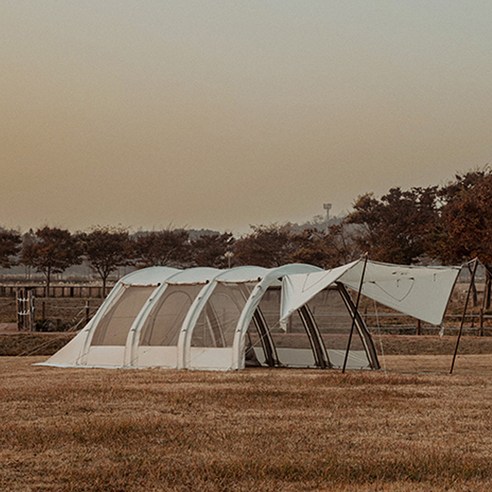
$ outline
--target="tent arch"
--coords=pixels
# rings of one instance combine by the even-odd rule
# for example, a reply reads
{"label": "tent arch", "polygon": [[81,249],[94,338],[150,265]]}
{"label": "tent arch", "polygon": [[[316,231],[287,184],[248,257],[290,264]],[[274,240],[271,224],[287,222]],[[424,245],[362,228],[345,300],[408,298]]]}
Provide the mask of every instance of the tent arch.
{"label": "tent arch", "polygon": [[[158,288],[148,300],[137,317],[130,331],[127,341],[126,362],[127,366],[162,366],[172,368],[177,368],[179,364],[180,354],[180,348],[178,344],[174,345],[143,345],[142,340],[143,332],[152,316],[158,314],[162,308],[166,306],[168,299],[165,297],[170,290],[181,285],[184,290],[190,286],[203,286],[202,289],[221,271],[213,268],[201,267],[197,267],[175,272],[165,280]],[[194,298],[187,309],[187,315],[193,304]],[[179,333],[182,326],[176,328]],[[157,309],[156,313],[153,309]]]}
{"label": "tent arch", "polygon": [[139,345],[140,332],[147,318],[154,306],[168,286],[170,279],[179,275],[184,271],[181,270],[173,269],[168,276],[163,278],[154,292],[150,296],[138,314],[128,333],[125,349],[125,367],[132,367],[138,359],[137,349]]}
{"label": "tent arch", "polygon": [[269,270],[261,267],[249,266],[239,266],[228,270],[222,271],[204,288],[196,298],[188,313],[183,325],[178,343],[179,351],[178,368],[193,368],[192,346],[191,348],[193,334],[199,318],[216,289],[219,284],[233,284],[260,281]]}
{"label": "tent arch", "polygon": [[245,349],[245,341],[246,335],[249,325],[260,302],[269,287],[277,283],[280,285],[281,278],[287,275],[309,273],[322,271],[322,269],[313,265],[303,264],[290,264],[271,269],[269,271],[260,282],[256,285],[244,307],[238,322],[234,339],[232,357],[233,355],[232,366],[233,370],[244,369],[245,365],[245,359],[244,355]]}
{"label": "tent arch", "polygon": [[91,321],[82,344],[81,351],[77,359],[76,364],[85,365],[87,364],[87,358],[93,337],[99,323],[115,303],[122,295],[125,289],[125,284],[122,278],[115,286],[96,313],[94,317]]}
{"label": "tent arch", "polygon": [[[127,290],[136,287],[152,287],[157,288],[162,281],[169,276],[179,271],[175,268],[163,267],[151,267],[135,271],[128,274],[119,280],[116,286],[107,298],[107,304],[105,302],[103,307],[99,309],[95,317],[90,330],[87,335],[80,359],[80,364],[84,365],[88,364],[89,351],[93,343],[94,337],[97,333],[101,323],[112,309],[121,299],[125,294]],[[122,362],[123,364],[125,357],[125,344],[121,350]]]}
{"label": "tent arch", "polygon": [[153,286],[157,287],[160,282],[169,275],[178,271],[177,269],[166,267],[151,267],[132,272],[119,279],[110,293],[102,303],[95,315],[76,337],[52,357],[53,364],[60,364],[64,365],[69,364],[73,366],[89,366],[88,357],[94,335],[100,322],[110,311],[124,294],[126,289],[133,286]]}

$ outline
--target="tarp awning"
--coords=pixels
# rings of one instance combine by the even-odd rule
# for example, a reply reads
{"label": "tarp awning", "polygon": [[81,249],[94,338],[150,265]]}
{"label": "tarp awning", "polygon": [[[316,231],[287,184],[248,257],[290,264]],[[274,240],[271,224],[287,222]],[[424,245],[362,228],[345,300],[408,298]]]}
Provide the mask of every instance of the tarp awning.
{"label": "tarp awning", "polygon": [[[367,265],[361,292],[365,296],[395,310],[429,323],[437,325],[441,323],[450,297],[460,269],[459,267],[425,267],[403,266],[367,261]],[[359,260],[327,271],[304,274],[288,275],[283,278],[282,285],[281,320],[285,320],[295,311],[310,300],[321,291],[337,281],[357,291],[358,291],[363,270],[364,260]]]}

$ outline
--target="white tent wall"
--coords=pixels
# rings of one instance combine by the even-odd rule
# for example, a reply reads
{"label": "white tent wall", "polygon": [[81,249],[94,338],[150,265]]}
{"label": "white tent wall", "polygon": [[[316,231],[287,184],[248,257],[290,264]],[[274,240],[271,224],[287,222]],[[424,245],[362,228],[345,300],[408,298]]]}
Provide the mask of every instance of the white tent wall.
{"label": "white tent wall", "polygon": [[79,364],[85,343],[85,341],[92,328],[94,317],[73,339],[53,355],[46,361],[38,364],[39,365],[45,365],[59,367],[75,367]]}

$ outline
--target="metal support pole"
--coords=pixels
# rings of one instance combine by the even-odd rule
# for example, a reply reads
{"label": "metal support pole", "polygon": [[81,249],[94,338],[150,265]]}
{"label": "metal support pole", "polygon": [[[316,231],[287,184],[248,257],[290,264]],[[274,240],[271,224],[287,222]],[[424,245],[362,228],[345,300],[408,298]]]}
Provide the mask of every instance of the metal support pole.
{"label": "metal support pole", "polygon": [[86,300],[85,307],[85,322],[86,324],[89,322],[90,318],[90,301],[88,300]]}
{"label": "metal support pole", "polygon": [[364,280],[368,257],[366,252],[364,256],[364,262],[356,301],[355,307],[352,318],[351,330],[350,331],[349,338],[343,364],[342,373],[345,373],[349,353],[354,330],[356,321],[356,317],[358,310],[360,300],[361,292]]}
{"label": "metal support pole", "polygon": [[464,307],[463,314],[461,319],[460,326],[453,357],[451,366],[450,370],[450,374],[452,374],[454,369],[455,361],[457,356],[459,345],[463,330],[465,320],[465,316],[467,311],[469,300],[472,289],[472,284],[474,283],[476,271],[478,266],[478,257],[474,260],[474,265],[471,276],[469,287],[468,289]]}

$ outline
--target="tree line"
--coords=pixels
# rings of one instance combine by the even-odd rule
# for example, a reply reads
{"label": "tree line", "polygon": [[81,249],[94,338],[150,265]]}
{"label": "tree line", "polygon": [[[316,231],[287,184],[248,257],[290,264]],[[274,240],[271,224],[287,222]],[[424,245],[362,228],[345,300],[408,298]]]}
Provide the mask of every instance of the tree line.
{"label": "tree line", "polygon": [[7,268],[15,264],[21,264],[44,274],[48,288],[54,273],[62,273],[69,267],[86,261],[99,276],[105,289],[108,278],[120,266],[133,265],[138,268],[159,265],[180,267],[207,266],[221,268],[248,264],[271,267],[293,262],[302,262],[328,268],[359,258],[366,251],[373,260],[404,264],[426,263],[459,264],[476,257],[485,265],[489,276],[492,271],[492,171],[488,168],[458,174],[447,184],[438,186],[416,187],[406,190],[395,187],[379,198],[370,192],[356,198],[352,210],[342,219],[330,225],[317,221],[300,226],[292,224],[252,226],[249,233],[239,237],[227,232],[223,233],[210,231],[193,232],[182,228],[133,233],[123,228],[97,227],[87,232],[71,232],[65,229],[47,226],[22,234],[14,230],[0,229],[0,265]]}

